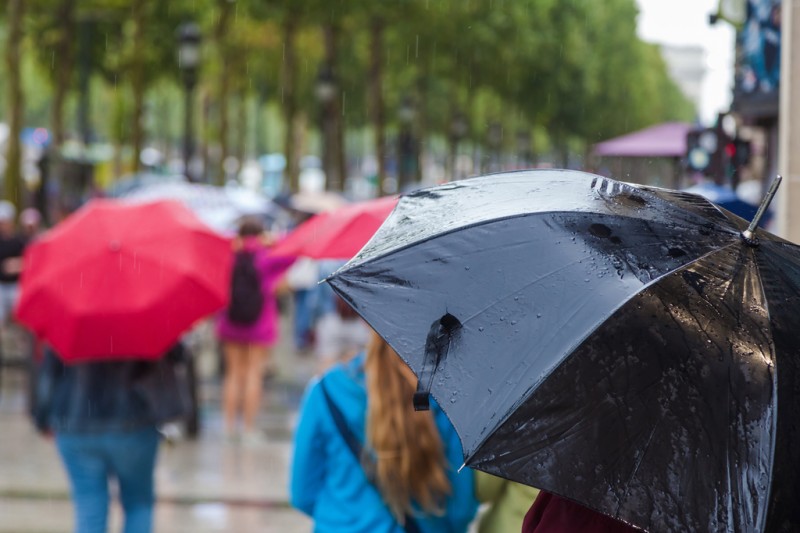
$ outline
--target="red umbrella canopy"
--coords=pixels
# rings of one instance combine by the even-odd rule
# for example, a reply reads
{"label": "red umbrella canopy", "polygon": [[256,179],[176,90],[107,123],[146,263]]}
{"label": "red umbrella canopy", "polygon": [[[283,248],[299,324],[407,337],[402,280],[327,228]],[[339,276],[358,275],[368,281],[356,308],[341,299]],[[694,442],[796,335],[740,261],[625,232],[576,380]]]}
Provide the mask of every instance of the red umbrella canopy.
{"label": "red umbrella canopy", "polygon": [[17,318],[50,344],[66,362],[138,358],[158,358],[196,321],[223,307],[227,303],[231,253],[230,242],[213,231],[182,205],[173,201],[133,204],[96,199],[26,249]]}
{"label": "red umbrella canopy", "polygon": [[398,197],[383,197],[377,199],[351,204],[333,211],[315,215],[300,225],[283,240],[277,244],[273,252],[275,255],[292,256],[304,256],[316,259],[349,259],[358,253],[369,240],[398,203]]}

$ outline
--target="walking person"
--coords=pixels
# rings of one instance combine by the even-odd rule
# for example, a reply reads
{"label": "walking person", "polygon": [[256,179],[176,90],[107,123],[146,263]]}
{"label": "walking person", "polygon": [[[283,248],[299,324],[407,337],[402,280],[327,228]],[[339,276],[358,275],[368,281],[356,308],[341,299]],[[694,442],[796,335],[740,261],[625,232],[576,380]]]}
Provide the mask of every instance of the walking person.
{"label": "walking person", "polygon": [[477,509],[472,471],[467,468],[457,471],[463,462],[459,437],[440,408],[433,401],[430,412],[413,412],[412,403],[416,380],[412,372],[382,338],[373,333],[367,349],[349,361],[335,366],[309,387],[304,398],[294,441],[294,451],[291,468],[290,499],[292,505],[314,519],[316,531],[381,532],[465,532]]}
{"label": "walking person", "polygon": [[272,353],[272,348],[278,338],[278,308],[275,294],[279,283],[285,272],[293,262],[295,258],[271,256],[269,252],[272,242],[258,219],[247,219],[240,225],[238,236],[233,243],[235,257],[231,277],[231,291],[229,308],[220,317],[217,327],[218,336],[221,341],[225,366],[222,403],[226,437],[233,438],[239,436],[239,418],[242,424],[242,438],[248,442],[258,442],[262,437],[255,427],[256,417],[261,405],[264,372]]}
{"label": "walking person", "polygon": [[110,500],[109,483],[112,478],[117,481],[124,518],[124,533],[150,533],[152,529],[155,494],[154,474],[160,437],[158,424],[186,415],[186,404],[177,401],[173,391],[159,386],[165,379],[163,372],[180,363],[185,356],[181,345],[175,345],[160,362],[137,360],[91,362],[66,365],[50,349],[46,349],[37,379],[37,400],[34,412],[34,422],[40,432],[53,436],[70,481],[72,498],[75,510],[75,533],[106,533]]}
{"label": "walking person", "polygon": [[19,291],[18,287],[20,274],[22,267],[22,257],[25,247],[25,240],[17,233],[15,220],[16,216],[16,209],[12,203],[6,200],[0,200],[0,328],[7,328],[18,297]]}

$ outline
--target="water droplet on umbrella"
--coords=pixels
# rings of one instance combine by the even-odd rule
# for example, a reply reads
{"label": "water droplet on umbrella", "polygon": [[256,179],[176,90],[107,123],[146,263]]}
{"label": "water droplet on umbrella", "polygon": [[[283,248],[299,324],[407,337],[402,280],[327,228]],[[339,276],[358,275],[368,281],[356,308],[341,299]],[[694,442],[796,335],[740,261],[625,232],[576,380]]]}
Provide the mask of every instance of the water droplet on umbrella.
{"label": "water droplet on umbrella", "polygon": [[470,268],[472,267],[468,266],[463,267],[466,269],[464,270],[468,270],[466,271],[470,270]]}
{"label": "water droplet on umbrella", "polygon": [[536,317],[539,318],[543,317],[542,316],[542,314],[541,313],[537,313]]}
{"label": "water droplet on umbrella", "polygon": [[478,328],[479,333],[480,332],[483,332],[485,328],[482,326]]}

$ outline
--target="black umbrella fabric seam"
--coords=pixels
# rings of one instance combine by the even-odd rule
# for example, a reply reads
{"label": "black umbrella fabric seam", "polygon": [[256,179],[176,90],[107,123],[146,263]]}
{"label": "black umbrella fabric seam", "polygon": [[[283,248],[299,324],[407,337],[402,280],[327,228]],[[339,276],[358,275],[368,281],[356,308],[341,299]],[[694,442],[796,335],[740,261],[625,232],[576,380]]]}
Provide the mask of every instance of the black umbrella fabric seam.
{"label": "black umbrella fabric seam", "polygon": [[[775,392],[774,411],[774,415],[775,422],[772,426],[771,437],[771,449],[769,465],[769,480],[773,479],[775,452],[777,441],[777,431],[779,415],[779,403],[777,400],[778,389],[777,385],[778,381],[778,373],[780,370],[776,363],[774,373],[773,385]],[[754,256],[754,261],[759,281],[759,288],[762,294],[763,300],[767,303],[766,307],[767,313],[767,323],[770,329],[770,339],[774,339],[771,315],[769,301],[764,290],[764,284],[760,265]],[[777,247],[782,249],[795,244],[781,241],[774,241]],[[770,482],[765,501],[770,502],[774,483]],[[763,516],[760,530],[763,530],[767,524],[768,511]],[[794,286],[800,293],[800,287],[798,287],[779,271],[779,276]],[[773,341],[770,341],[770,348],[774,354],[778,354]]]}

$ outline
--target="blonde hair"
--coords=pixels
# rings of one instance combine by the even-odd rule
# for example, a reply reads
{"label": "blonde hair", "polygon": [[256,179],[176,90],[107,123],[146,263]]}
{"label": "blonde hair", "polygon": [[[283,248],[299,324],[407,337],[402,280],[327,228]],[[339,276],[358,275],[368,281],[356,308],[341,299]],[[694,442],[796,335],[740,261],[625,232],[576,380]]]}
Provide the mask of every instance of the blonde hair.
{"label": "blonde hair", "polygon": [[412,371],[380,336],[374,333],[367,348],[365,367],[368,401],[367,426],[367,439],[368,447],[375,457],[375,481],[384,499],[399,522],[403,524],[405,515],[412,512],[412,499],[428,514],[443,514],[445,499],[451,492],[442,442],[431,412],[414,412],[411,402],[417,381]]}

